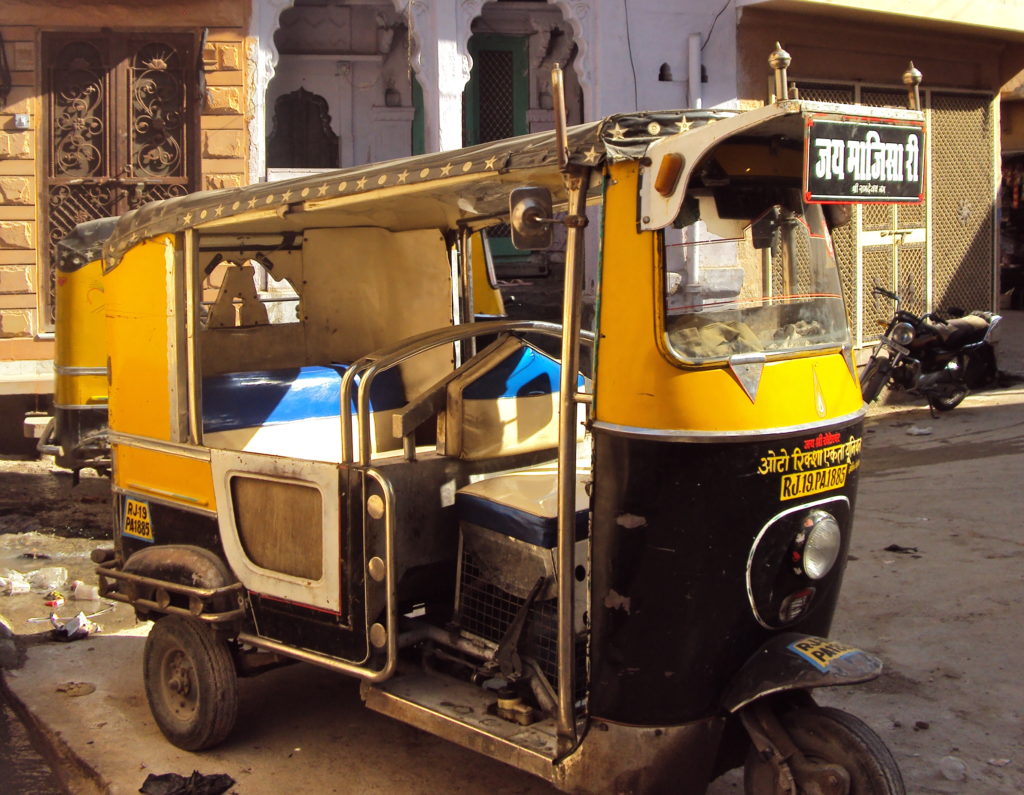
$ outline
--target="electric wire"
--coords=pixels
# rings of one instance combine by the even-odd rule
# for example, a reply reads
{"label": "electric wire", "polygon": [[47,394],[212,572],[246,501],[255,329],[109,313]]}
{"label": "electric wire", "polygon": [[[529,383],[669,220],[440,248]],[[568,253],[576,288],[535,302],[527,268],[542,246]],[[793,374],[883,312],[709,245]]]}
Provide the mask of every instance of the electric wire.
{"label": "electric wire", "polygon": [[637,78],[631,41],[628,6],[628,0],[623,0],[623,5],[625,20],[625,28],[627,48],[632,75],[634,91],[634,110],[639,109],[638,90]]}
{"label": "electric wire", "polygon": [[715,16],[701,46],[701,50],[702,52],[709,42],[716,24],[721,15],[728,8],[732,1],[733,0],[726,0],[725,3]]}

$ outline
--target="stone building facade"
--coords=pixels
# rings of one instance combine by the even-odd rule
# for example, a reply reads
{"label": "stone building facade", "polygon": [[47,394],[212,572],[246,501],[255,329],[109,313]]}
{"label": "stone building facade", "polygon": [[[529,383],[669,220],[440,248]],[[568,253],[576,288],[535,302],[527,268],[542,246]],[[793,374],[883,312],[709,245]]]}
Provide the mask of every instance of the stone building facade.
{"label": "stone building facade", "polygon": [[23,412],[44,407],[53,390],[53,291],[56,275],[50,265],[54,243],[80,221],[117,214],[146,201],[195,190],[241,185],[247,182],[247,95],[245,68],[248,3],[243,0],[216,0],[88,2],[6,0],[0,20],[5,59],[0,95],[0,406],[4,420],[0,437],[17,437]]}

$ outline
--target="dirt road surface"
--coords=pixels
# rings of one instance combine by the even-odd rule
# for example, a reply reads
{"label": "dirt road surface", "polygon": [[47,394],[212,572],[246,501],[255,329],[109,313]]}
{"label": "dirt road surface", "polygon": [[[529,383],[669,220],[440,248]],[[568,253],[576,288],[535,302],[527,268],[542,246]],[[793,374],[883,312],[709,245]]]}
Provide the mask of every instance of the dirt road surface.
{"label": "dirt road surface", "polygon": [[[854,542],[832,636],[880,655],[887,664],[882,678],[867,685],[819,692],[820,701],[857,713],[883,737],[901,766],[909,793],[1024,793],[1024,691],[1018,671],[1024,643],[1021,619],[1024,600],[1024,384],[1018,383],[969,397],[959,409],[935,419],[917,405],[874,413],[868,418]],[[0,609],[18,634],[15,643],[0,641],[0,664],[7,665],[6,685],[53,749],[64,754],[62,769],[76,792],[136,792],[148,773],[228,773],[237,780],[235,792],[258,795],[289,790],[322,793],[546,793],[554,790],[536,779],[361,708],[356,684],[319,669],[297,664],[241,683],[242,708],[238,729],[223,747],[195,756],[164,742],[147,709],[141,678],[141,652],[147,625],[135,626],[131,613],[121,606],[96,618],[105,632],[75,643],[55,643],[42,634],[47,610],[38,594],[0,598]],[[65,565],[73,575],[94,582],[86,556],[107,524],[104,480],[89,480],[73,492],[55,479],[45,462],[8,461],[0,463],[0,569]],[[711,795],[742,792],[741,776],[735,772],[712,784]],[[944,778],[939,763],[951,755],[962,762],[963,779]],[[1000,362],[1004,369],[1024,375],[1019,344]],[[69,604],[62,612],[102,610],[102,604]]]}

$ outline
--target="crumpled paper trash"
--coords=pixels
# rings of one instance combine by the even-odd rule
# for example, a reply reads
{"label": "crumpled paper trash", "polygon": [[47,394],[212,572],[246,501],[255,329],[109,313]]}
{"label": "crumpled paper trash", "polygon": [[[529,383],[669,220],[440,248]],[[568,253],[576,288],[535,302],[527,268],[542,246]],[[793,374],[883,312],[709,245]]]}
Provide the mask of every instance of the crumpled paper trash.
{"label": "crumpled paper trash", "polygon": [[53,627],[53,635],[55,639],[63,641],[72,641],[81,639],[101,631],[100,626],[88,618],[82,611],[70,619],[60,619],[53,613],[50,618],[50,622]]}

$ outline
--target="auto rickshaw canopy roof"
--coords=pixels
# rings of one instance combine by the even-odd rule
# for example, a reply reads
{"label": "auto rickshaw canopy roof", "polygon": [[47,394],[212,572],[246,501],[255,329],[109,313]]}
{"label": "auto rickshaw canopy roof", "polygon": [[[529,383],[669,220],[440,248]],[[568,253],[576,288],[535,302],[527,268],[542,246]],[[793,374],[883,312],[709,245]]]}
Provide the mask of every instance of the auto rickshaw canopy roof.
{"label": "auto rickshaw canopy roof", "polygon": [[[556,206],[566,198],[554,130],[464,148],[329,171],[281,181],[186,195],[144,205],[119,217],[104,247],[105,269],[115,267],[124,252],[143,239],[189,229],[235,235],[300,232],[309,228],[371,226],[397,231],[431,228],[452,229],[461,223],[488,225],[507,215],[509,191],[526,184],[550,189]],[[604,164],[645,158],[652,144],[669,137],[686,139],[688,172],[705,152],[727,137],[742,134],[803,140],[802,113],[830,113],[848,117],[879,116],[921,120],[920,111],[787,100],[749,111],[733,109],[658,111],[623,114],[568,128],[568,163],[581,168],[598,169]],[[590,189],[595,197],[599,186],[592,182]]]}
{"label": "auto rickshaw canopy roof", "polygon": [[[465,148],[328,171],[287,180],[214,191],[204,191],[147,204],[121,216],[111,234],[105,250],[108,270],[126,251],[142,239],[189,228],[235,234],[281,233],[319,226],[380,226],[396,231],[415,228],[453,228],[460,220],[493,218],[507,214],[510,189],[527,184],[550,188],[556,204],[565,197],[554,131],[546,131]],[[678,110],[624,114],[568,128],[568,163],[595,169],[607,162],[641,159],[652,141],[737,114],[737,110]]]}

